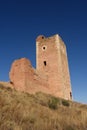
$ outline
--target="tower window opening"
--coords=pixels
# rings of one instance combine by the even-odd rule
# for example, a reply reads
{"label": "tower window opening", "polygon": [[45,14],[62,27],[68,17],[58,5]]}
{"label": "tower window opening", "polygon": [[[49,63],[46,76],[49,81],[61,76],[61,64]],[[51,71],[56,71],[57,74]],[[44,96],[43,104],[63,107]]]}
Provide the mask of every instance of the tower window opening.
{"label": "tower window opening", "polygon": [[48,47],[44,45],[43,47],[42,45],[42,49],[44,52],[47,48]]}
{"label": "tower window opening", "polygon": [[70,97],[72,100],[72,92],[70,92]]}
{"label": "tower window opening", "polygon": [[45,60],[44,62],[44,66],[48,65],[47,64]]}
{"label": "tower window opening", "polygon": [[44,50],[47,48],[43,47]]}
{"label": "tower window opening", "polygon": [[44,36],[42,36],[42,39],[44,39]]}

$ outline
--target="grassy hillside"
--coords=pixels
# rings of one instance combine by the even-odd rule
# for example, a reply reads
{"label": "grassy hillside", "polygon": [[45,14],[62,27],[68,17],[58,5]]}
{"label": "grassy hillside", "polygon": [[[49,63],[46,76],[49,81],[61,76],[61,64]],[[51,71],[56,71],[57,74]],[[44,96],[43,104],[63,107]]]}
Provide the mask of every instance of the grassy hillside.
{"label": "grassy hillside", "polygon": [[36,95],[31,95],[27,93],[22,93],[12,89],[8,87],[5,88],[3,85],[0,85],[0,130],[87,130],[87,105],[79,104],[80,103],[71,102],[61,99],[53,97],[53,96],[41,93],[40,92],[35,94]]}

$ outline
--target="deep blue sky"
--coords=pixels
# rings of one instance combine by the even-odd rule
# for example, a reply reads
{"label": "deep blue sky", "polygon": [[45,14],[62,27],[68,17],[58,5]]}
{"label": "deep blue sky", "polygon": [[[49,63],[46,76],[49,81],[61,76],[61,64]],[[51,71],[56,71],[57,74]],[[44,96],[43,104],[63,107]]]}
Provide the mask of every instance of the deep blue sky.
{"label": "deep blue sky", "polygon": [[49,36],[53,35],[58,33],[61,36],[65,43],[67,47],[67,51],[68,55],[71,80],[72,87],[74,100],[79,102],[86,103],[87,103],[87,4],[86,0],[53,0],[55,1],[49,0],[42,0],[44,1],[39,0],[35,1],[35,0],[2,0],[4,1],[0,1],[0,80],[3,81],[9,81],[9,77],[8,74],[10,70],[11,64],[14,60],[22,57],[26,57],[31,60],[33,66],[35,67],[35,40],[38,35],[42,34],[48,37]]}

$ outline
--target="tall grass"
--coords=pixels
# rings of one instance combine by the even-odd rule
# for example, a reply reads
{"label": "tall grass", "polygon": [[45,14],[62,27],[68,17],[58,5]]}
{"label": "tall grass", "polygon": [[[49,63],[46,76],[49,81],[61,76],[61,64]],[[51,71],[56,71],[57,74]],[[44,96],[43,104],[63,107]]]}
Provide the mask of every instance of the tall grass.
{"label": "tall grass", "polygon": [[36,95],[31,95],[27,93],[18,92],[12,89],[6,88],[5,87],[0,85],[0,130],[87,130],[87,105],[85,105],[68,101],[61,99],[53,97],[53,96],[41,93],[40,92],[35,94]]}

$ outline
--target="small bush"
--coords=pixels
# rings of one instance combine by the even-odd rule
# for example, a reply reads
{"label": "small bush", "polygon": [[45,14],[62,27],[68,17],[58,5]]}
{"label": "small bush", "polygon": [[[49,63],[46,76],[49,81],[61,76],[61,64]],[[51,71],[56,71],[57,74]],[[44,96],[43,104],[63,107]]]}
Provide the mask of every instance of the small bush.
{"label": "small bush", "polygon": [[9,91],[12,91],[12,88],[10,87],[5,88]]}
{"label": "small bush", "polygon": [[62,105],[69,107],[68,106],[70,105],[68,101],[66,100],[62,100]]}
{"label": "small bush", "polygon": [[57,109],[58,108],[57,103],[58,105],[58,99],[54,97],[52,97],[48,102],[48,104],[49,108],[53,109]]}

